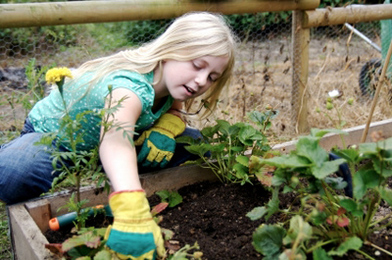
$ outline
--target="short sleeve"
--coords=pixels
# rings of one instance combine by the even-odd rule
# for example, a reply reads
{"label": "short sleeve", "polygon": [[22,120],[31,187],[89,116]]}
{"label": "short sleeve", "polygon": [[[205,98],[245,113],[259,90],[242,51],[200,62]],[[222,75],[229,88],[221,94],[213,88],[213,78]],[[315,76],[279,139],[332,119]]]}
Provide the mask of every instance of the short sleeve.
{"label": "short sleeve", "polygon": [[106,97],[109,93],[109,89],[125,88],[130,90],[136,94],[140,100],[142,105],[142,111],[145,111],[153,105],[155,94],[154,90],[152,86],[152,82],[153,78],[152,73],[143,75],[135,72],[120,71],[110,75],[103,80],[100,87],[102,94]]}

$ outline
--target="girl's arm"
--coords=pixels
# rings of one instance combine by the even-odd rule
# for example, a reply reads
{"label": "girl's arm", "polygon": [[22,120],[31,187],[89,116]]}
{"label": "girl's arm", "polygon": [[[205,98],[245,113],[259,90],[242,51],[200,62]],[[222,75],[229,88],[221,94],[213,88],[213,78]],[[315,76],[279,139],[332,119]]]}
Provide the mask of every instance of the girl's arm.
{"label": "girl's arm", "polygon": [[[116,105],[120,99],[127,97],[121,103],[121,107],[116,111],[110,120],[115,126],[105,133],[99,149],[100,157],[104,170],[111,182],[112,187],[114,191],[129,190],[138,190],[142,189],[138,174],[137,163],[137,157],[134,145],[130,143],[127,137],[123,135],[124,131],[134,131],[134,127],[141,113],[142,105],[138,97],[130,90],[120,88],[113,90],[111,103]],[[119,130],[116,129],[119,124],[125,129]],[[133,133],[131,132],[129,134],[133,140]],[[107,108],[109,102],[104,106]],[[101,136],[103,133],[101,129],[101,131]]]}
{"label": "girl's arm", "polygon": [[[117,89],[112,92],[112,104],[125,97],[128,97],[121,102],[121,106],[114,114],[112,121],[115,125],[112,129],[105,133],[100,148],[100,157],[105,171],[111,182],[112,187],[114,191],[109,197],[109,205],[114,217],[113,224],[107,228],[105,236],[106,241],[106,246],[115,254],[120,253],[122,260],[124,255],[128,258],[133,259],[155,259],[156,254],[163,258],[165,254],[164,244],[161,230],[154,220],[150,212],[150,207],[145,193],[142,189],[140,181],[138,176],[136,151],[134,145],[123,134],[124,130],[133,131],[136,123],[141,113],[142,106],[140,100],[132,91],[124,89]],[[121,130],[116,130],[118,123],[127,129]],[[133,139],[133,134],[130,134]]]}

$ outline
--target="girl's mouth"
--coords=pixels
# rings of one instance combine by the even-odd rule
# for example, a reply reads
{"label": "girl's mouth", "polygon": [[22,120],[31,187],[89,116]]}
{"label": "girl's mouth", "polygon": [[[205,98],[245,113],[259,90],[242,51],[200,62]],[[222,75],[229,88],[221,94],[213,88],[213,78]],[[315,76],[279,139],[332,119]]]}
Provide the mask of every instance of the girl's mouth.
{"label": "girl's mouth", "polygon": [[192,95],[196,92],[194,90],[184,85],[184,86],[188,93],[192,94]]}

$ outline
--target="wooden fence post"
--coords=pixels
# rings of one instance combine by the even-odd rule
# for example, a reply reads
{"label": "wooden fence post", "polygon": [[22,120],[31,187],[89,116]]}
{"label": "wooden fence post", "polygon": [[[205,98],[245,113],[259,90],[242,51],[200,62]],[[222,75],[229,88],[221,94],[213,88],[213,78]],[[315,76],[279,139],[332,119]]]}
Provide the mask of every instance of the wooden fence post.
{"label": "wooden fence post", "polygon": [[301,27],[304,16],[304,11],[293,11],[292,26],[292,64],[293,68],[292,73],[292,99],[291,103],[293,112],[292,117],[292,125],[295,126],[295,130],[298,135],[309,131],[309,127],[307,118],[308,112],[307,102],[308,98],[308,93],[307,89],[308,85],[308,75],[309,53],[310,33],[310,29]]}

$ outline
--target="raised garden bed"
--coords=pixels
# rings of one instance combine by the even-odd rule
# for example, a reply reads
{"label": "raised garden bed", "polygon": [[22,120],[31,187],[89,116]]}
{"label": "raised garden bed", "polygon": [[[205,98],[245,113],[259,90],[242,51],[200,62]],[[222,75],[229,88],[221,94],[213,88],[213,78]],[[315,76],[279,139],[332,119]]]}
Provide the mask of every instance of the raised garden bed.
{"label": "raised garden bed", "polygon": [[[141,176],[143,186],[149,196],[160,190],[175,190],[182,189],[180,194],[184,196],[184,201],[188,201],[193,211],[187,214],[183,213],[189,205],[182,205],[163,214],[165,219],[162,223],[163,227],[170,227],[178,234],[174,239],[184,239],[179,243],[190,243],[198,241],[201,246],[201,250],[206,254],[206,259],[219,259],[223,258],[238,259],[243,257],[247,259],[256,259],[261,257],[252,247],[250,238],[253,231],[261,222],[251,221],[244,215],[254,207],[262,205],[268,198],[269,194],[262,190],[252,191],[252,187],[237,186],[236,188],[227,186],[221,184],[211,185],[204,181],[215,182],[216,178],[208,169],[204,169],[197,166],[183,166]],[[8,207],[11,230],[12,245],[16,259],[53,259],[53,255],[43,246],[49,242],[43,234],[48,228],[49,218],[67,213],[63,210],[57,211],[59,207],[65,204],[69,197],[69,193],[65,192]],[[89,206],[101,204],[107,204],[107,194],[97,192],[94,188],[88,187],[83,190],[83,198],[89,199]],[[392,119],[372,124],[369,133],[380,130],[386,138],[392,136]],[[222,194],[226,196],[219,204],[226,204],[226,212],[218,211],[218,205],[213,203],[211,199],[197,205],[191,205],[199,198],[204,198],[203,192],[208,193],[215,198]],[[350,145],[358,143],[363,130],[363,126],[347,129],[349,135],[345,137],[346,145]],[[321,144],[324,148],[329,149],[335,145],[341,145],[340,137],[335,135],[327,135],[322,139]],[[295,142],[290,142],[273,147],[282,151],[288,151],[294,148]],[[199,240],[203,238],[199,234],[208,234],[212,236],[207,244],[202,244]],[[224,248],[238,248],[240,253],[236,256],[226,252]],[[241,207],[237,211],[244,216],[231,218],[230,214],[235,212],[237,205]],[[212,219],[212,216],[219,216],[221,221],[217,223],[209,223],[206,219]],[[234,223],[234,228],[229,228],[231,233],[224,233],[222,229],[229,226]],[[390,234],[382,234],[386,241],[385,248],[391,245],[387,238]],[[194,220],[200,221],[196,226],[186,225]],[[177,213],[181,215],[179,220],[173,215]],[[180,238],[187,233],[190,235],[186,238]],[[252,198],[256,198],[257,202],[250,202]],[[200,183],[191,187],[185,187],[196,183]],[[235,229],[243,233],[236,233]]]}

